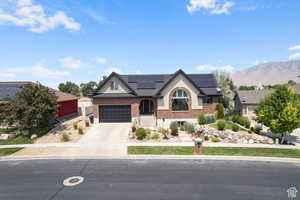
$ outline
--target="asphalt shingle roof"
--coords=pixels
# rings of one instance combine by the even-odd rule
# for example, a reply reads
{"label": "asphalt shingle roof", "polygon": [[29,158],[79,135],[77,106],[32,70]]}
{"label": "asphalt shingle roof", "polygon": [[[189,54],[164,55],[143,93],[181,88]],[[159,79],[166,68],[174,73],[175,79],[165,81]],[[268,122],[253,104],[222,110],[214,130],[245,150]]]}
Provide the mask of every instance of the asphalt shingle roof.
{"label": "asphalt shingle roof", "polygon": [[273,91],[271,90],[239,90],[238,89],[237,94],[239,98],[241,103],[244,104],[257,104],[261,101],[268,95]]}

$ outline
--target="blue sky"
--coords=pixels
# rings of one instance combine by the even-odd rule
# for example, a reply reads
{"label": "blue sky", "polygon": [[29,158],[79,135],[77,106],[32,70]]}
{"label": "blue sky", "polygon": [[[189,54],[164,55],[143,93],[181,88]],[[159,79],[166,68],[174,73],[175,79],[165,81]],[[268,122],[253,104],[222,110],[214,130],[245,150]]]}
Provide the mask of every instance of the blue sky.
{"label": "blue sky", "polygon": [[94,80],[99,81],[100,77],[113,71],[127,74],[142,73],[172,73],[180,68],[189,73],[205,73],[215,70],[224,70],[232,73],[259,63],[271,61],[282,61],[300,58],[300,1],[296,0],[154,0],[148,1],[132,0],[6,0],[0,0],[0,81],[39,81],[48,86],[55,87],[61,82],[70,81],[78,83]]}

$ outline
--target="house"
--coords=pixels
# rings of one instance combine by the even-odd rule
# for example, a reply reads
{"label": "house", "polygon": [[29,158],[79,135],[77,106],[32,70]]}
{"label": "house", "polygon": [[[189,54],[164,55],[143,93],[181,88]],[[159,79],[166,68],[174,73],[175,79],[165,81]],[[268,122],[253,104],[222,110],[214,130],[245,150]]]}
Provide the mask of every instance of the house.
{"label": "house", "polygon": [[256,116],[254,112],[257,107],[257,106],[259,103],[261,101],[268,95],[273,91],[271,90],[238,90],[234,99],[235,103],[235,111],[236,113],[244,116],[250,118],[248,119],[252,119]]}
{"label": "house", "polygon": [[215,79],[213,74],[186,74],[183,70],[179,70],[173,74],[136,75],[121,75],[114,72],[103,82],[93,97],[93,114],[96,122],[133,122],[145,126],[149,126],[168,127],[171,121],[177,121],[181,123],[187,121],[196,123],[199,113],[214,114],[216,104],[220,102],[221,92]]}
{"label": "house", "polygon": [[[57,90],[51,89],[53,91],[57,97],[58,111],[58,116],[59,118],[66,117],[68,116],[77,114],[78,110],[78,106],[77,97],[73,95],[67,93],[61,92]],[[29,84],[36,84],[32,82],[0,82],[0,104],[2,101],[2,104],[7,102],[8,99],[14,98],[17,94],[19,92],[23,89],[22,88]]]}

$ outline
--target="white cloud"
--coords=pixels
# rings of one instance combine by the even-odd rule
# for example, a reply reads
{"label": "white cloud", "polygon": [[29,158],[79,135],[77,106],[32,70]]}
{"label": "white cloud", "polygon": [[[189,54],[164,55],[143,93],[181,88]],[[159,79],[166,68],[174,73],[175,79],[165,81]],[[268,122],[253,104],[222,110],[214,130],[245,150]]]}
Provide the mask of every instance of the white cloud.
{"label": "white cloud", "polygon": [[96,63],[99,64],[103,64],[107,62],[107,59],[102,57],[99,57],[95,59]]}
{"label": "white cloud", "polygon": [[255,65],[262,64],[269,62],[268,60],[257,60],[253,62],[252,61],[251,65]]}
{"label": "white cloud", "polygon": [[220,66],[211,65],[207,64],[202,64],[204,65],[200,65],[196,67],[196,70],[199,71],[223,71],[230,72],[234,70],[234,67],[230,65]]}
{"label": "white cloud", "polygon": [[87,10],[86,12],[88,16],[97,21],[98,23],[103,24],[115,24],[115,22],[111,21],[105,17],[101,15],[96,12],[91,10]]}
{"label": "white cloud", "polygon": [[293,46],[289,47],[289,50],[292,50],[290,51],[295,50],[300,50],[300,45],[295,45],[297,46]]}
{"label": "white cloud", "polygon": [[80,30],[81,25],[72,18],[66,15],[66,13],[62,11],[58,11],[53,14],[55,15],[47,15],[44,10],[44,6],[40,5],[33,4],[31,0],[19,0],[15,1],[15,5],[12,11],[6,12],[2,12],[0,9],[0,24],[12,24],[23,27],[27,27],[29,31],[40,33],[46,32],[54,29],[58,27],[58,26],[62,26],[66,29],[70,31],[76,31]]}
{"label": "white cloud", "polygon": [[226,1],[223,3],[219,2],[219,0],[189,0],[189,5],[187,5],[187,9],[189,13],[193,13],[199,11],[206,11],[211,14],[217,15],[222,14],[230,14],[230,7],[231,9],[234,5],[234,2],[230,1]]}
{"label": "white cloud", "polygon": [[120,73],[123,71],[119,68],[115,67],[111,67],[104,70],[105,75],[106,74],[109,74],[113,72]]}
{"label": "white cloud", "polygon": [[80,60],[76,59],[71,56],[69,56],[59,59],[59,61],[61,65],[62,66],[66,68],[74,69],[78,69],[79,68],[83,66],[81,65],[85,64]]}
{"label": "white cloud", "polygon": [[300,52],[293,54],[289,56],[290,61],[291,60],[300,59]]}
{"label": "white cloud", "polygon": [[0,69],[0,78],[7,79],[15,78],[16,76],[17,75],[11,72],[5,71],[1,71]]}
{"label": "white cloud", "polygon": [[72,75],[70,73],[70,72],[51,71],[51,70],[45,67],[44,66],[45,62],[46,64],[46,60],[41,60],[33,67],[32,67],[30,71],[32,75],[33,76],[41,78],[41,77],[46,78],[53,78],[57,79]]}

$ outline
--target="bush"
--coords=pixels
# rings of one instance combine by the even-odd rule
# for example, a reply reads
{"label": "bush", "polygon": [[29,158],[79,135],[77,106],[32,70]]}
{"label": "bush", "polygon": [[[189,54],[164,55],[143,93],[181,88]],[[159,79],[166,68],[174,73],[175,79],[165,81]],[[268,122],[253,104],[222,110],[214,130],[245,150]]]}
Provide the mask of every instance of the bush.
{"label": "bush", "polygon": [[136,127],[134,126],[132,126],[131,130],[132,128],[132,132],[135,132],[136,131]]}
{"label": "bush", "polygon": [[184,125],[181,125],[180,128],[181,132],[182,131],[186,130],[184,129]]}
{"label": "bush", "polygon": [[217,117],[219,119],[225,118],[224,117],[224,108],[223,104],[220,103],[216,105]]}
{"label": "bush", "polygon": [[240,116],[235,114],[235,115],[232,116],[232,121],[235,123],[239,123],[239,120]]}
{"label": "bush", "polygon": [[188,122],[185,122],[184,127],[185,125],[185,130],[189,133],[194,133],[195,131],[194,125]]}
{"label": "bush", "polygon": [[61,140],[62,142],[66,142],[70,141],[70,138],[68,134],[64,132],[61,136]]}
{"label": "bush", "polygon": [[247,128],[251,127],[250,126],[250,122],[248,118],[246,117],[239,116],[238,121],[239,124]]}
{"label": "bush", "polygon": [[217,126],[218,130],[225,130],[226,124],[225,120],[220,120],[217,122]]}
{"label": "bush", "polygon": [[158,128],[158,132],[162,133],[163,137],[163,139],[168,139],[168,130],[163,128]]}
{"label": "bush", "polygon": [[214,137],[213,138],[212,136],[211,141],[215,143],[217,142],[221,142],[220,141],[218,138]]}
{"label": "bush", "polygon": [[237,132],[239,131],[239,126],[235,124],[233,124],[232,127],[232,131]]}
{"label": "bush", "polygon": [[204,140],[207,141],[209,140],[209,137],[208,136],[204,136]]}
{"label": "bush", "polygon": [[142,139],[146,138],[146,136],[147,134],[145,129],[143,128],[138,128],[136,131],[136,136],[138,140],[144,140]]}
{"label": "bush", "polygon": [[78,128],[78,124],[77,123],[73,123],[73,127],[76,131]]}
{"label": "bush", "polygon": [[173,136],[177,136],[178,134],[178,128],[179,126],[177,122],[176,121],[172,121],[170,124],[171,133]]}
{"label": "bush", "polygon": [[151,133],[151,129],[150,128],[146,128],[145,130],[146,134],[150,134]]}
{"label": "bush", "polygon": [[206,122],[207,124],[211,124],[216,122],[216,119],[214,115],[206,115],[205,118],[206,118]]}
{"label": "bush", "polygon": [[90,124],[88,120],[85,121],[85,126],[88,127],[90,126]]}
{"label": "bush", "polygon": [[256,127],[251,127],[251,129],[250,130],[255,133],[258,134],[260,134],[262,129],[259,125],[254,126]]}
{"label": "bush", "polygon": [[78,127],[78,134],[83,135],[84,133],[83,128],[82,127]]}
{"label": "bush", "polygon": [[202,113],[201,112],[198,116],[198,123],[199,125],[203,125],[207,123],[205,115]]}
{"label": "bush", "polygon": [[160,134],[154,133],[150,136],[150,139],[156,140],[159,139],[160,136],[158,135]]}

